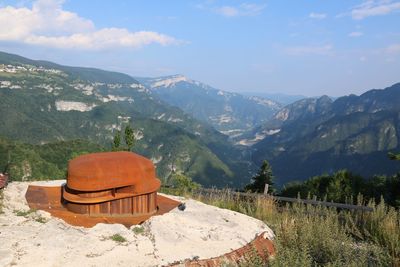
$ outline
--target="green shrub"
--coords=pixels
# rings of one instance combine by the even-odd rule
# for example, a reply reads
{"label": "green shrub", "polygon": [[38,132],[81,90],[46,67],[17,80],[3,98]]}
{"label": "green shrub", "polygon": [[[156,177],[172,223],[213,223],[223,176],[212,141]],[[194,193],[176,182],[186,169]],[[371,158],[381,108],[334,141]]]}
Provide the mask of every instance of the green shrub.
{"label": "green shrub", "polygon": [[373,212],[363,213],[346,213],[346,222],[345,226],[347,231],[358,239],[375,244],[384,249],[397,264],[400,264],[400,211],[387,205],[382,198],[379,204],[376,204],[373,200],[367,205],[373,208]]}
{"label": "green shrub", "polygon": [[265,266],[265,260],[260,256],[255,248],[256,247],[252,247],[250,251],[244,255],[238,264],[241,267]]}
{"label": "green shrub", "polygon": [[185,192],[189,192],[197,189],[201,187],[201,185],[195,182],[188,176],[182,173],[174,173],[169,177],[168,181],[168,185],[171,187],[165,188],[164,188],[163,192],[181,195],[185,195]]}
{"label": "green shrub", "polygon": [[28,209],[30,210],[14,210],[14,214],[17,216],[21,216],[26,217],[32,213],[36,211],[32,209]]}
{"label": "green shrub", "polygon": [[127,239],[125,238],[119,234],[115,234],[113,235],[108,238],[118,243],[122,243],[127,242]]}
{"label": "green shrub", "polygon": [[41,223],[45,223],[48,221],[46,219],[40,216],[39,216],[35,218],[35,221]]}
{"label": "green shrub", "polygon": [[135,226],[132,230],[136,235],[143,234],[145,230],[143,226]]}

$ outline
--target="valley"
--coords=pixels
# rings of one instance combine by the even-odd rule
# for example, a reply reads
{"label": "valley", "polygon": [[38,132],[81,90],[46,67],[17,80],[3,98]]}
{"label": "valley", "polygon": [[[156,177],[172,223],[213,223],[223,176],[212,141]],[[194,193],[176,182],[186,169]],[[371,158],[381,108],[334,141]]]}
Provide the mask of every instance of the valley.
{"label": "valley", "polygon": [[219,90],[200,82],[192,80],[182,75],[174,75],[172,76],[153,78],[136,78],[162,100],[169,104],[177,107],[199,120],[209,124],[222,133],[234,138],[240,135],[256,126],[267,122],[276,112],[282,108],[281,104],[266,98],[254,96],[245,96],[237,93],[233,93]]}
{"label": "valley", "polygon": [[[67,67],[48,62],[34,61],[13,55],[0,53],[0,64],[15,66],[16,72],[0,72],[0,78],[4,86],[0,91],[0,124],[1,122],[0,135],[7,139],[29,144],[36,145],[79,139],[98,144],[105,149],[110,149],[112,139],[116,131],[128,123],[133,124],[136,140],[135,151],[153,159],[157,164],[158,175],[166,182],[172,171],[182,171],[193,177],[197,181],[205,184],[219,186],[229,185],[238,187],[242,183],[240,178],[247,175],[251,165],[241,149],[231,146],[227,137],[206,124],[200,122],[178,109],[158,100],[151,92],[128,75],[93,69]],[[33,68],[46,69],[56,69],[60,72],[38,72]],[[3,169],[7,162],[2,162]],[[46,176],[41,178],[54,178]]]}
{"label": "valley", "polygon": [[387,152],[400,150],[400,106],[400,83],[384,89],[371,90],[359,96],[353,95],[340,97],[334,100],[327,96],[315,98],[304,98],[285,105],[260,96],[248,96],[219,90],[205,84],[180,75],[151,78],[134,78],[125,74],[96,69],[64,66],[45,61],[38,61],[0,52],[0,128],[1,146],[0,169],[10,171],[12,179],[18,180],[63,178],[67,161],[76,153],[110,150],[114,135],[128,124],[133,126],[135,138],[134,151],[151,159],[156,164],[159,177],[166,185],[172,173],[183,173],[204,186],[243,188],[264,159],[270,161],[278,187],[295,180],[302,181],[313,176],[345,169],[367,177],[377,174],[393,174],[400,171],[399,165],[387,159]]}

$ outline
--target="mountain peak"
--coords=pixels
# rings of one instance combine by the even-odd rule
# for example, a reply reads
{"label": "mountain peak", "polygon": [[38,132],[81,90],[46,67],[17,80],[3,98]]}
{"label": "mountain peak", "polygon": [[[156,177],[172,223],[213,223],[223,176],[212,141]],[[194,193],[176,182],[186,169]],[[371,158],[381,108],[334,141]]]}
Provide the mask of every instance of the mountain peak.
{"label": "mountain peak", "polygon": [[323,95],[319,97],[318,100],[319,101],[325,101],[332,102],[332,100],[329,96],[325,95]]}
{"label": "mountain peak", "polygon": [[153,80],[153,81],[151,84],[151,88],[166,87],[172,87],[176,85],[177,83],[182,82],[193,82],[185,76],[180,74],[176,74],[176,75],[169,76],[157,78]]}

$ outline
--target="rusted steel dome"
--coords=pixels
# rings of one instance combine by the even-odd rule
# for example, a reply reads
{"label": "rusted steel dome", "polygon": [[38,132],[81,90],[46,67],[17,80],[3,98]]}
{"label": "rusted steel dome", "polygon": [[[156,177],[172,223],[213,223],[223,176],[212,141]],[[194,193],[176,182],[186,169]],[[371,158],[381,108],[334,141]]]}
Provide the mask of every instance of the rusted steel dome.
{"label": "rusted steel dome", "polygon": [[160,182],[156,177],[155,168],[152,162],[148,159],[139,155],[129,152],[106,152],[104,153],[96,153],[80,156],[70,161],[68,167],[67,183],[63,186],[62,195],[67,209],[77,213],[95,216],[139,215],[152,214],[157,212],[157,191],[160,186]]}

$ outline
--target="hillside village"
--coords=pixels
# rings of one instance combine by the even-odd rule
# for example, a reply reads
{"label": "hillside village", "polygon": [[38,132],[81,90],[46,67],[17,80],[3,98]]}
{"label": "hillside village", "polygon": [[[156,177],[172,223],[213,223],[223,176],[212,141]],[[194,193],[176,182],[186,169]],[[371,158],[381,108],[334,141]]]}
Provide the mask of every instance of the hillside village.
{"label": "hillside village", "polygon": [[54,69],[48,69],[41,66],[38,67],[30,65],[13,65],[9,64],[5,65],[6,64],[0,64],[0,72],[11,73],[25,72],[40,73],[40,72],[57,74],[61,74],[64,73],[60,70]]}

